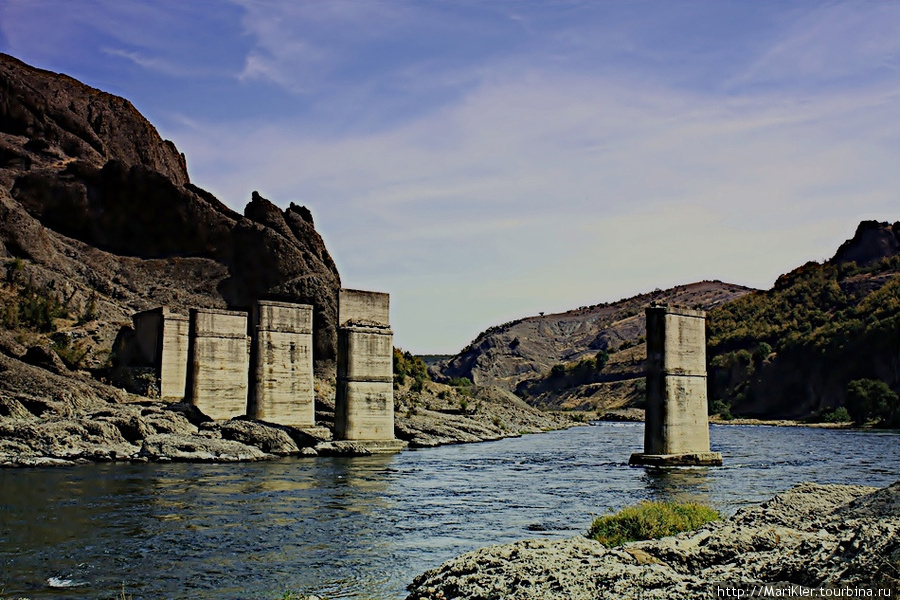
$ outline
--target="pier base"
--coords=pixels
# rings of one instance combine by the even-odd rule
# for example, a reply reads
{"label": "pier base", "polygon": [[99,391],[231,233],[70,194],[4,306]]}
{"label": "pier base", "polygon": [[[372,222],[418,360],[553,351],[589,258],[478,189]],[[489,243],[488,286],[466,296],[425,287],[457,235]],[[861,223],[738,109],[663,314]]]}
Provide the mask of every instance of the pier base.
{"label": "pier base", "polygon": [[721,453],[717,452],[702,452],[700,453],[670,454],[654,454],[636,453],[632,454],[629,460],[629,466],[722,466],[723,462]]}
{"label": "pier base", "polygon": [[407,447],[407,442],[399,440],[336,440],[328,442],[322,443],[316,446],[316,450],[323,456],[366,456],[374,454],[386,454],[399,452]]}

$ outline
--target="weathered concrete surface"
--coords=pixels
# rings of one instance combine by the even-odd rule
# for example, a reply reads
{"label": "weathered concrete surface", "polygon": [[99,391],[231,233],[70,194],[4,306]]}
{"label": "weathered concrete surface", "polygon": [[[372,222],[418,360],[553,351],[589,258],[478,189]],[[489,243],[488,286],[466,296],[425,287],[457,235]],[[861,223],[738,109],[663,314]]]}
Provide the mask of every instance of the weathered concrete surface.
{"label": "weathered concrete surface", "polygon": [[339,301],[338,312],[339,326],[358,325],[389,328],[389,293],[375,292],[347,289],[342,288],[339,293]]}
{"label": "weathered concrete surface", "polygon": [[144,361],[154,367],[160,388],[160,398],[176,401],[184,399],[185,395],[187,378],[189,337],[189,317],[177,313],[166,307],[160,307],[134,314],[132,318],[139,352]]}
{"label": "weathered concrete surface", "polygon": [[389,298],[387,294],[342,289],[340,293],[338,347],[337,382],[335,406],[335,437],[339,440],[394,440],[393,369],[392,332],[389,327]]}
{"label": "weathered concrete surface", "polygon": [[408,600],[481,600],[494,597],[515,600],[615,600],[660,599],[690,600],[716,596],[710,584],[773,583],[783,591],[771,597],[789,597],[792,586],[799,598],[799,587],[898,588],[900,573],[900,481],[884,489],[856,486],[802,484],[756,507],[744,509],[726,520],[713,522],[696,531],[657,540],[631,543],[612,549],[582,537],[565,540],[532,540],[484,548],[459,557],[417,577],[410,586]]}
{"label": "weathered concrete surface", "polygon": [[678,455],[692,455],[687,464],[721,464],[721,454],[710,452],[707,409],[705,311],[671,306],[651,306],[646,309],[647,339],[647,404],[645,414],[645,431],[644,452],[632,455],[630,464],[684,464],[685,460],[679,459]]}
{"label": "weathered concrete surface", "polygon": [[335,435],[338,440],[389,440],[394,438],[393,393],[391,355],[392,349],[392,335],[390,330],[370,328],[344,327],[339,330],[338,346],[339,350],[337,390],[335,420]]}
{"label": "weathered concrete surface", "polygon": [[246,414],[247,409],[249,366],[249,352],[247,330],[247,314],[242,312],[208,309],[190,309],[189,363],[187,389],[188,393],[187,400],[214,420],[225,420]]}
{"label": "weathered concrete surface", "polygon": [[313,306],[269,301],[260,301],[254,307],[252,315],[251,382],[248,410],[249,417],[274,423],[312,428],[315,424],[315,404],[313,370]]}

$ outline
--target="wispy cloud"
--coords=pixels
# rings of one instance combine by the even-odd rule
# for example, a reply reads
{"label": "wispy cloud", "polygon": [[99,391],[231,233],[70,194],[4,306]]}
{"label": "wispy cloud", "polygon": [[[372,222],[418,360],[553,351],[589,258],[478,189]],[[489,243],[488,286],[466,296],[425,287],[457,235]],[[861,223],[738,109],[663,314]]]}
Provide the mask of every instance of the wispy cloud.
{"label": "wispy cloud", "polygon": [[[549,310],[621,297],[625,293],[709,277],[765,287],[780,273],[807,260],[827,257],[859,218],[890,218],[897,201],[900,122],[895,114],[899,90],[884,88],[787,98],[769,93],[726,100],[651,86],[626,88],[617,82],[535,73],[528,78],[481,86],[456,104],[389,131],[334,139],[299,136],[289,122],[236,132],[202,131],[197,154],[220,166],[208,179],[233,204],[241,203],[261,184],[273,199],[310,204],[347,281],[390,288],[396,295],[398,337],[413,348],[424,350],[434,332],[430,320],[437,305],[448,323],[446,351],[462,346],[475,331],[464,326],[480,314],[512,318],[527,310]],[[479,298],[456,305],[454,299],[475,281]],[[193,163],[202,173],[215,165]],[[403,298],[417,298],[415,305],[405,306]],[[192,133],[187,149],[199,139]]]}
{"label": "wispy cloud", "polygon": [[786,84],[791,88],[812,84],[833,84],[845,78],[858,82],[863,77],[884,77],[896,79],[900,63],[900,20],[897,2],[860,2],[856,3],[826,4],[812,8],[796,5],[793,14],[768,48],[764,49],[748,68],[730,81],[730,85],[769,84]]}

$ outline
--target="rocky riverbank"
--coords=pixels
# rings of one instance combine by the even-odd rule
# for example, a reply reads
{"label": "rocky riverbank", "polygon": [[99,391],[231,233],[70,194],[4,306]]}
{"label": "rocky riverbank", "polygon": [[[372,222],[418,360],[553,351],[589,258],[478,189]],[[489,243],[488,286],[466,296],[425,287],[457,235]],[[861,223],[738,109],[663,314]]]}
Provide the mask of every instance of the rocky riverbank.
{"label": "rocky riverbank", "polygon": [[[240,418],[216,423],[188,403],[169,404],[133,394],[101,382],[86,373],[79,374],[50,359],[32,364],[0,352],[0,467],[62,465],[89,462],[130,461],[155,461],[228,462],[266,460],[287,456],[342,455],[366,455],[370,451],[356,443],[332,441],[334,386],[329,380],[317,381],[317,428],[301,429]],[[508,392],[484,387],[475,390],[463,400],[472,408],[460,409],[460,401],[442,385],[428,383],[421,392],[411,393],[407,388],[396,393],[396,435],[412,447],[427,447],[446,444],[485,441],[568,426],[572,423],[529,407]],[[47,357],[57,356],[48,350]]]}
{"label": "rocky riverbank", "polygon": [[713,583],[733,585],[758,582],[781,588],[768,597],[796,596],[800,587],[891,588],[896,595],[900,581],[900,482],[883,489],[860,486],[801,484],[760,505],[738,511],[734,516],[709,524],[696,531],[658,540],[629,543],[611,550],[582,536],[566,540],[530,540],[485,548],[465,554],[417,577],[409,587],[408,600],[483,600],[497,598],[513,600],[692,599],[711,596]]}

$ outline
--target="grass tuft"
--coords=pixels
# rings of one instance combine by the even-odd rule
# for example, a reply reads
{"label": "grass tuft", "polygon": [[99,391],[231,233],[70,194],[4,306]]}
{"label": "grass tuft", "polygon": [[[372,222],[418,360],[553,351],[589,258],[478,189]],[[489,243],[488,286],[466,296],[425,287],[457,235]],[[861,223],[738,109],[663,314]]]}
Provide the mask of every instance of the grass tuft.
{"label": "grass tuft", "polygon": [[656,501],[645,501],[636,506],[626,507],[617,513],[595,519],[586,536],[600,542],[609,548],[633,541],[656,539],[696,529],[704,524],[722,518],[717,511],[707,506],[695,503],[680,503]]}

